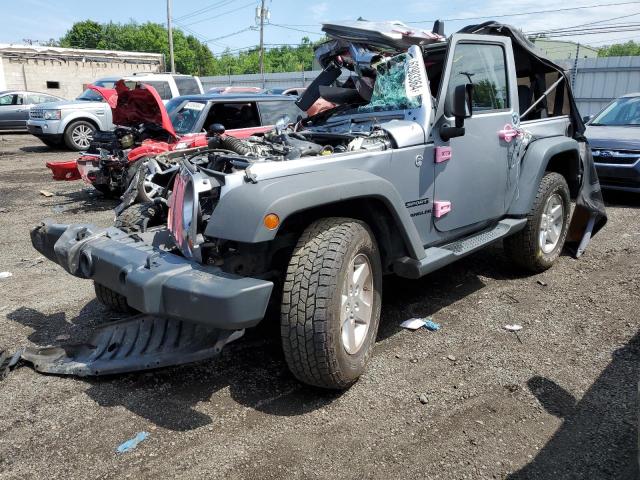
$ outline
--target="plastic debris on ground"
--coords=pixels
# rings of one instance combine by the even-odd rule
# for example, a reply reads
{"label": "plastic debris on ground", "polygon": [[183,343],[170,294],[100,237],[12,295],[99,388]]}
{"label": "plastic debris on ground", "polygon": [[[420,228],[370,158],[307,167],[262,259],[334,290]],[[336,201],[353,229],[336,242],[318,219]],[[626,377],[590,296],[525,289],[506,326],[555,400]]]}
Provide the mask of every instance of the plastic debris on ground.
{"label": "plastic debris on ground", "polygon": [[20,360],[23,349],[19,350],[12,355],[10,355],[4,350],[0,348],[0,380],[3,380],[13,368],[17,365]]}
{"label": "plastic debris on ground", "polygon": [[50,192],[46,190],[40,190],[40,194],[46,197],[50,197],[54,196],[54,193]]}
{"label": "plastic debris on ground", "polygon": [[138,433],[135,437],[123,443],[117,447],[116,451],[121,454],[126,453],[136,448],[138,445],[140,443],[149,437],[150,433],[142,431]]}
{"label": "plastic debris on ground", "polygon": [[425,328],[431,331],[436,331],[440,329],[440,324],[436,323],[430,318],[412,318],[401,323],[400,327],[410,330],[416,330],[420,328]]}
{"label": "plastic debris on ground", "polygon": [[5,271],[4,272],[0,272],[0,279],[3,279],[11,277],[13,274],[11,272]]}
{"label": "plastic debris on ground", "polygon": [[516,332],[522,330],[523,328],[522,326],[517,324],[512,324],[514,325],[505,325],[504,328],[509,331],[514,332]]}

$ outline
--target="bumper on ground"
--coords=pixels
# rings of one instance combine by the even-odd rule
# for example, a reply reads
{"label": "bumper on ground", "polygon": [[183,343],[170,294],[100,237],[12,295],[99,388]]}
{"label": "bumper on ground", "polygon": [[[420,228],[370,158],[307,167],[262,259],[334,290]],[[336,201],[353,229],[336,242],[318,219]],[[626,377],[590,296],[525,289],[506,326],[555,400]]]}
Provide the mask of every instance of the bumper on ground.
{"label": "bumper on ground", "polygon": [[31,231],[32,244],[43,255],[60,265],[73,275],[83,278],[92,279],[126,297],[129,305],[140,312],[204,324],[215,328],[233,330],[253,327],[259,323],[264,316],[273,287],[273,282],[229,274],[216,267],[202,265],[180,256],[163,251],[153,246],[167,241],[166,230],[157,232],[148,243],[133,238],[116,228],[101,229],[92,225],[64,225],[45,222]]}

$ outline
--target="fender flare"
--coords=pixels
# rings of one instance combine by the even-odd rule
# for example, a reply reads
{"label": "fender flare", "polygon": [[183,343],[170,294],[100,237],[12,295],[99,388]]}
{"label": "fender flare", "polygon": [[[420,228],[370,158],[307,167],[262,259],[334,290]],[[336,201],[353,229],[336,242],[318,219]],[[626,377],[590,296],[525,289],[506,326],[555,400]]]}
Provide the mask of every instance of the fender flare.
{"label": "fender flare", "polygon": [[[513,216],[523,216],[528,214],[530,210],[536,195],[541,181],[546,171],[550,160],[556,155],[574,151],[580,163],[579,146],[578,142],[574,139],[562,136],[558,137],[544,138],[533,142],[529,147],[521,163],[521,170],[518,182],[519,193],[510,206],[507,214]],[[576,170],[576,172],[581,172],[580,164]]]}
{"label": "fender flare", "polygon": [[104,126],[102,121],[95,115],[85,111],[79,111],[71,114],[65,117],[63,122],[61,126],[61,130],[57,133],[64,134],[68,126],[72,123],[79,120],[86,121],[90,122],[94,124],[98,130],[104,130]]}
{"label": "fender flare", "polygon": [[425,256],[425,250],[417,230],[399,194],[393,185],[383,178],[362,170],[343,168],[328,171],[324,170],[260,181],[256,184],[246,183],[229,191],[222,196],[204,232],[205,236],[247,243],[254,243],[270,241],[276,237],[278,229],[270,230],[263,225],[264,216],[270,213],[274,213],[279,216],[282,225],[289,216],[310,209],[352,199],[372,198],[383,202],[388,209],[404,241],[409,255],[413,258],[420,259]]}

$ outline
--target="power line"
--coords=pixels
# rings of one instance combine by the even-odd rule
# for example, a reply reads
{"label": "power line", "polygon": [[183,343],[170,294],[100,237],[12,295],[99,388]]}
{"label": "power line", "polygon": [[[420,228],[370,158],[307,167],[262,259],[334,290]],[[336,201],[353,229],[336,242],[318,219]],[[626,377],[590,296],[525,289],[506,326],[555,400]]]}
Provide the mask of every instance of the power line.
{"label": "power line", "polygon": [[[508,14],[503,14],[483,16],[473,17],[465,17],[444,19],[440,19],[444,21],[453,21],[476,20],[511,17],[532,15],[546,13],[553,13],[566,11],[570,11],[613,6],[617,6],[635,4],[640,4],[640,1],[631,1],[629,2],[623,2],[591,5],[585,6],[545,10]],[[432,19],[430,20],[425,20],[405,22],[409,24],[432,23],[437,19]]]}
{"label": "power line", "polygon": [[599,33],[601,32],[606,33],[618,31],[628,31],[628,29],[635,29],[640,28],[640,23],[627,23],[614,26],[585,27],[581,28],[575,28],[571,27],[563,29],[559,29],[552,31],[546,31],[526,32],[525,34],[529,36],[543,36],[550,37],[558,35],[568,35],[573,33],[578,34],[595,33]]}
{"label": "power line", "polygon": [[216,14],[216,15],[197,20],[189,23],[184,24],[188,26],[189,26],[193,25],[218,18],[225,15],[236,12],[245,8],[253,6],[256,3],[252,1],[252,2],[245,4],[244,5],[234,9]]}
{"label": "power line", "polygon": [[227,5],[233,3],[233,0],[222,0],[207,7],[202,8],[183,15],[175,18],[175,20],[182,20],[205,13],[213,9],[222,7]]}
{"label": "power line", "polygon": [[322,36],[325,34],[321,33],[295,28],[285,25],[281,24],[269,23],[268,25],[295,31]]}
{"label": "power line", "polygon": [[252,30],[255,28],[251,26],[246,28],[245,28],[235,32],[217,37],[210,39],[205,40],[204,43],[213,43],[219,40],[233,36],[243,33],[247,31]]}

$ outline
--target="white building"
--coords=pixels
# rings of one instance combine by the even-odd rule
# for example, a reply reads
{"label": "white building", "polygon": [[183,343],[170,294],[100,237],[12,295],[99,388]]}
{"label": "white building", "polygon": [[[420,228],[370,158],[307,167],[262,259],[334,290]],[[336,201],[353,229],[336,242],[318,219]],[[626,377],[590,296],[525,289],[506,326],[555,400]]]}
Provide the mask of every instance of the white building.
{"label": "white building", "polygon": [[119,75],[127,75],[137,72],[153,72],[164,71],[164,58],[162,54],[150,53],[98,50],[89,50],[27,45],[0,44],[0,91],[13,89],[45,92],[68,99],[73,99],[82,92],[86,85],[101,77]]}

